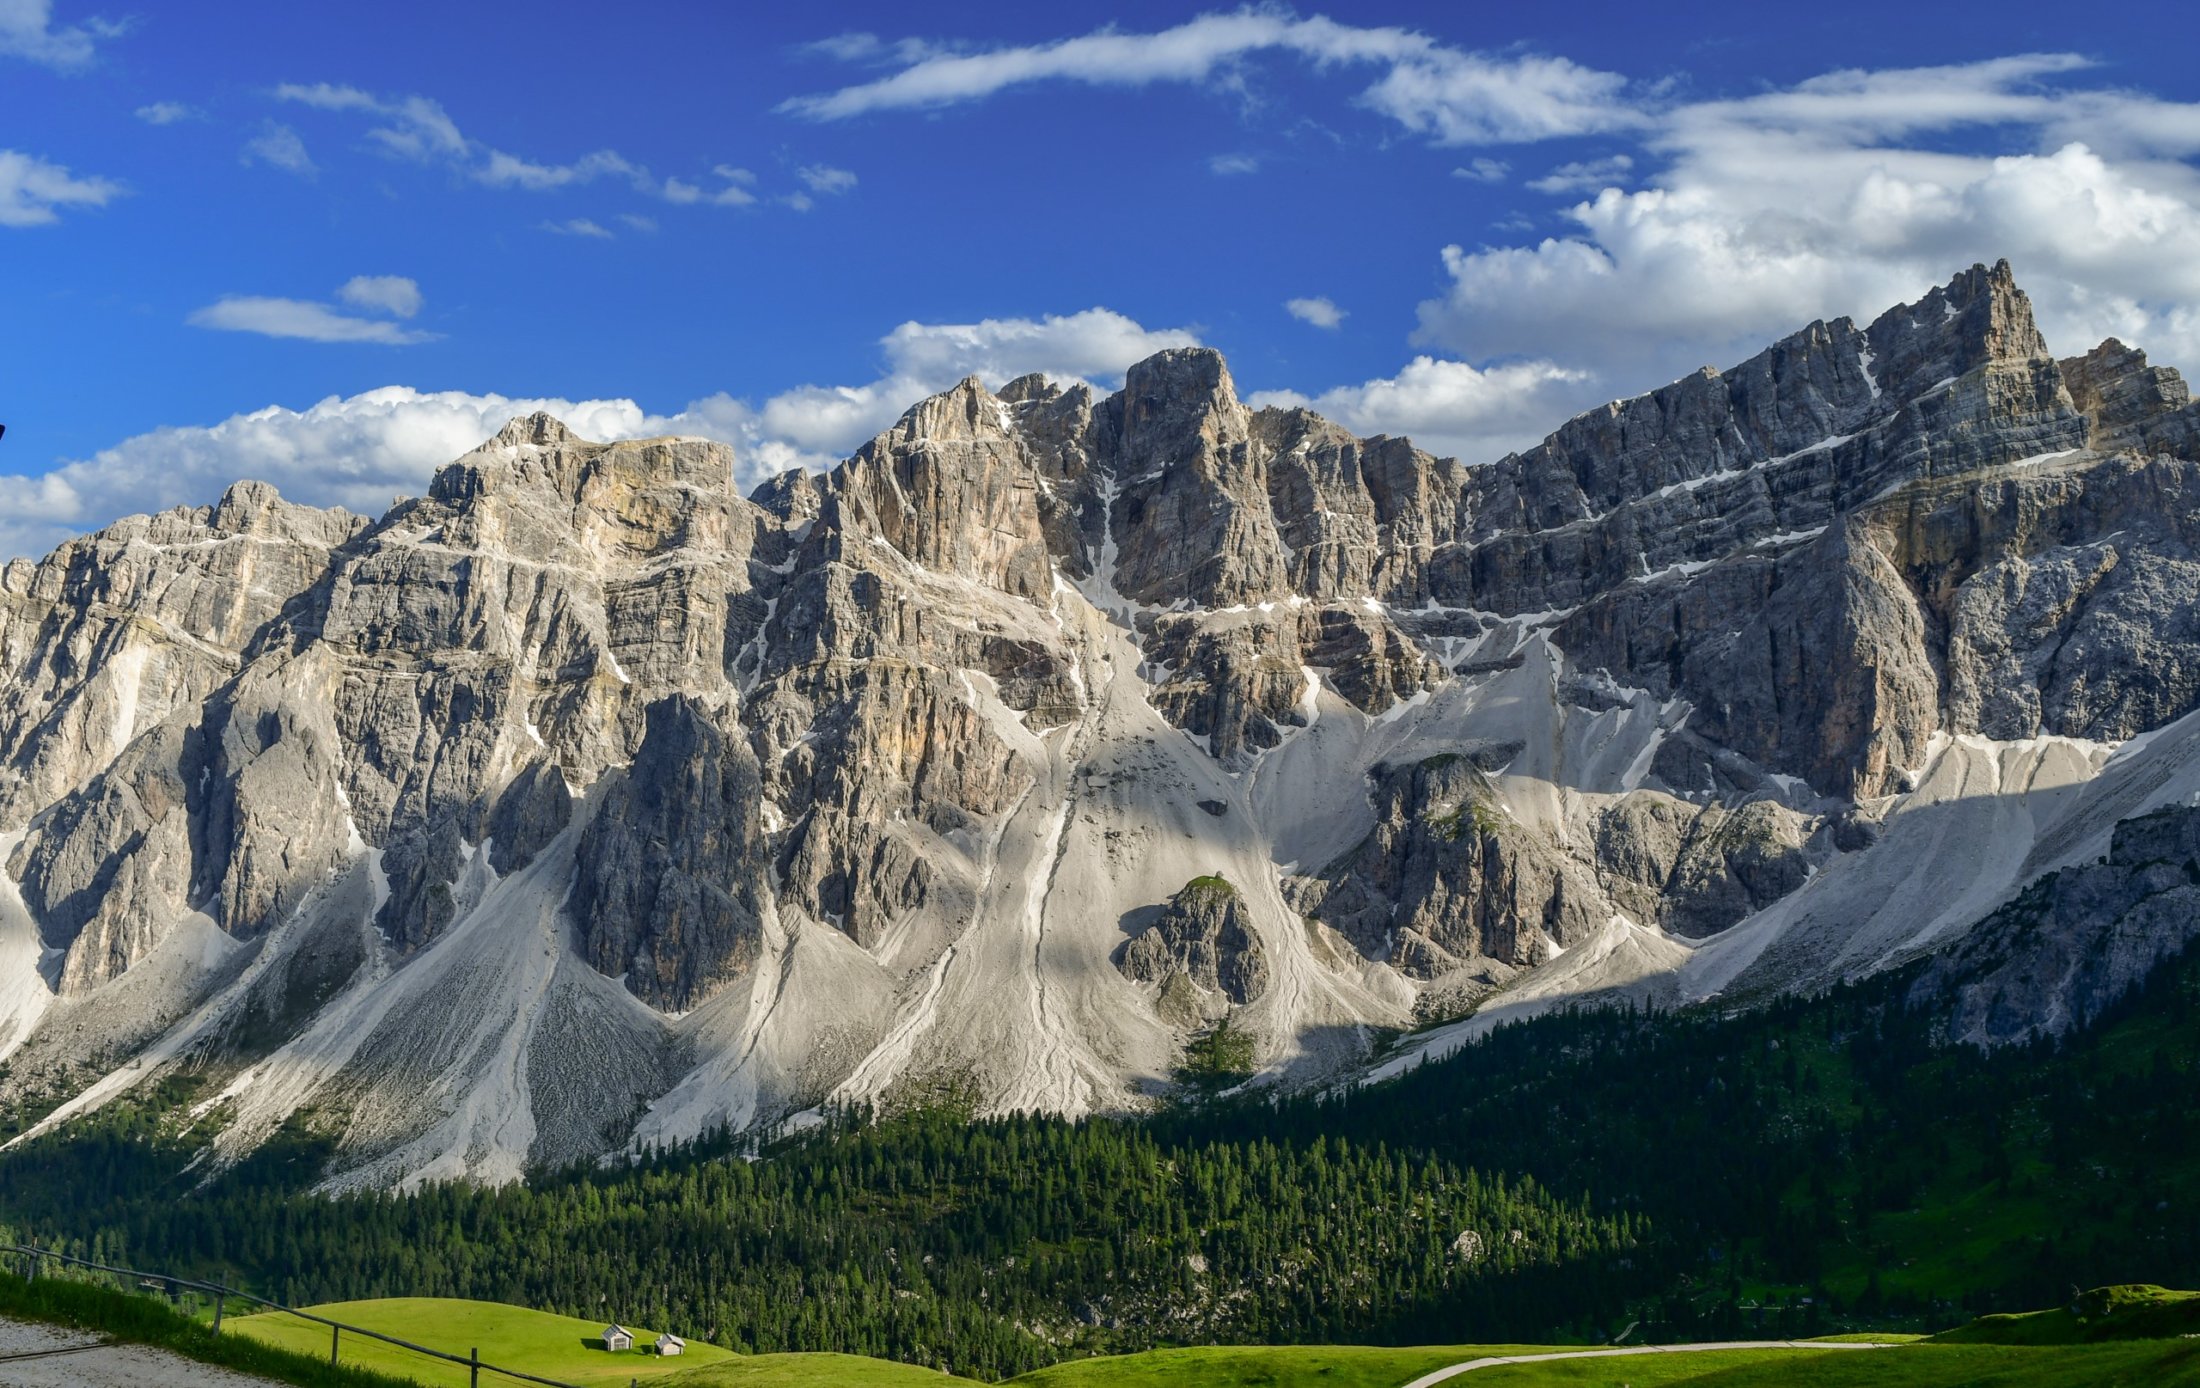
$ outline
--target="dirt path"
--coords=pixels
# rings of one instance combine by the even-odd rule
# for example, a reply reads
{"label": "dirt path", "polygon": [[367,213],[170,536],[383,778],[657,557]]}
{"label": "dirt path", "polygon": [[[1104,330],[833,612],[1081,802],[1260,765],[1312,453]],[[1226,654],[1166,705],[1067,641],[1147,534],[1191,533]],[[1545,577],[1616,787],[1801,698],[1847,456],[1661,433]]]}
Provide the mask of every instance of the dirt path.
{"label": "dirt path", "polygon": [[1768,1340],[1631,1347],[1553,1352],[1525,1355],[1487,1357],[1445,1367],[1413,1380],[1403,1388],[1426,1388],[1476,1370],[1507,1365],[1563,1360],[1645,1355],[1764,1349],[1824,1350],[1860,1350],[1896,1347],[1891,1343],[1872,1342],[1772,1341]]}
{"label": "dirt path", "polygon": [[109,1343],[89,1333],[0,1317],[0,1388],[274,1388],[268,1380],[238,1374],[144,1346]]}

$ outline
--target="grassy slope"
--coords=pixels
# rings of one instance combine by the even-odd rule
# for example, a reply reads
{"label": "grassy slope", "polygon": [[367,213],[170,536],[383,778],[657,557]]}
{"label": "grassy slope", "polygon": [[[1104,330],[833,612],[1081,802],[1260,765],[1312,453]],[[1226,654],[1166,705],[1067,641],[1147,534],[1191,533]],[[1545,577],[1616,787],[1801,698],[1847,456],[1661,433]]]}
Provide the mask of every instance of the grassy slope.
{"label": "grassy slope", "polygon": [[[1808,1378],[1795,1376],[1791,1366],[1769,1363],[1712,1373],[1685,1382],[1692,1388],[1787,1388],[1800,1383],[1808,1388],[2193,1388],[2200,1383],[2200,1344],[2174,1341],[2056,1348],[1921,1344],[1887,1350],[1843,1353],[1814,1358]],[[1556,1379],[1492,1379],[1470,1388],[1505,1388],[1509,1385],[1555,1383]],[[1626,1379],[1577,1381],[1617,1385]]]}
{"label": "grassy slope", "polygon": [[[310,1312],[460,1355],[478,1347],[484,1362],[581,1384],[626,1384],[630,1378],[654,1379],[733,1358],[727,1351],[705,1344],[691,1344],[685,1356],[664,1359],[641,1351],[655,1340],[655,1333],[634,1327],[638,1350],[617,1355],[593,1346],[603,1324],[492,1302],[434,1298],[394,1298],[307,1307]],[[341,1361],[435,1385],[466,1385],[468,1370],[362,1337],[345,1337]],[[331,1337],[328,1328],[275,1312],[229,1321],[237,1331],[271,1344],[325,1357]]]}
{"label": "grassy slope", "polygon": [[953,1388],[957,1385],[975,1388],[976,1381],[917,1366],[857,1356],[825,1353],[737,1356],[705,1366],[699,1366],[669,1380],[657,1380],[665,1388],[801,1388]]}
{"label": "grassy slope", "polygon": [[[2200,1388],[2200,1340],[2150,1339],[2098,1344],[1927,1343],[1872,1351],[1713,1351],[1502,1366],[1475,1372],[1470,1388],[1939,1388]],[[623,1383],[634,1376],[670,1388],[849,1388],[969,1385],[971,1381],[893,1362],[830,1354],[739,1356],[701,1345],[681,1361],[582,1349],[579,1338],[599,1328],[588,1322],[494,1303],[414,1298],[340,1304],[312,1309],[425,1343],[478,1345],[490,1360],[580,1383]],[[465,1371],[365,1341],[346,1342],[347,1368],[333,1371],[316,1359],[327,1343],[322,1328],[269,1315],[232,1319],[220,1340],[153,1299],[52,1280],[32,1287],[0,1277],[0,1311],[96,1328],[295,1384],[355,1388],[393,1382],[348,1366],[352,1360],[430,1384],[464,1384]],[[1174,1349],[1063,1364],[1014,1380],[1022,1388],[1394,1388],[1431,1369],[1494,1353],[1537,1352],[1527,1345],[1395,1348],[1289,1346]],[[2083,1322],[2064,1310],[1984,1319],[1971,1332],[2037,1339],[2053,1335],[2182,1334],[2200,1296],[2151,1288],[2116,1288],[2090,1293]]]}
{"label": "grassy slope", "polygon": [[2064,1345],[2140,1339],[2167,1339],[2200,1333],[2200,1293],[2171,1290],[2151,1285],[2126,1285],[2093,1289],[2079,1298],[2074,1306],[2036,1312],[1987,1316],[1934,1337],[1935,1342],[1947,1344]]}
{"label": "grassy slope", "polygon": [[[1462,1388],[2121,1388],[2200,1386],[2200,1346],[2177,1341],[2052,1348],[1924,1344],[1872,1351],[1715,1351],[1572,1360],[1488,1368],[1454,1380]],[[1396,1388],[1423,1372],[1489,1352],[1471,1348],[1396,1350],[1280,1347],[1269,1349],[1172,1350],[1058,1366],[1013,1381],[1026,1388]]]}
{"label": "grassy slope", "polygon": [[1148,1351],[1133,1355],[1092,1358],[1060,1364],[1011,1380],[1019,1388],[1169,1388],[1194,1384],[1219,1388],[1266,1388],[1270,1385],[1320,1384],[1325,1388],[1395,1388],[1430,1370],[1488,1354],[1537,1352],[1535,1347],[1425,1347],[1401,1348],[1350,1346],[1216,1346]]}

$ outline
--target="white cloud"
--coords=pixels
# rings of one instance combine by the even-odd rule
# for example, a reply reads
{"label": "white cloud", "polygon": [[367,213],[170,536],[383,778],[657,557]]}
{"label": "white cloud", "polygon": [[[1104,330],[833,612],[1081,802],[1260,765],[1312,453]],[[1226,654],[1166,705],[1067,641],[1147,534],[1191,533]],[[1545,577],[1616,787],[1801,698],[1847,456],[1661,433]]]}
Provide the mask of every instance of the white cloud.
{"label": "white cloud", "polygon": [[199,118],[203,115],[195,108],[186,104],[172,101],[161,101],[136,108],[134,113],[138,119],[155,126],[165,126]]}
{"label": "white cloud", "polygon": [[852,171],[823,165],[802,166],[796,172],[801,182],[812,192],[824,195],[838,195],[851,191],[857,186],[858,178]]}
{"label": "white cloud", "polygon": [[[2027,55],[1958,67],[1835,74],[1743,99],[1675,106],[1643,140],[1643,154],[1662,163],[1635,192],[1610,187],[1566,211],[1572,233],[1528,245],[1444,249],[1449,292],[1420,306],[1419,342],[1477,361],[1515,354],[1546,358],[1597,373],[1615,394],[1648,388],[1702,365],[1727,366],[1817,317],[1866,317],[1918,295],[1973,262],[2010,258],[2055,351],[2075,354],[2113,333],[2172,364],[2200,365],[2200,177],[2185,160],[2200,152],[2200,107],[2064,85],[2085,63],[2069,55]],[[1950,153],[1958,138],[2020,151],[1997,155]]]}
{"label": "white cloud", "polygon": [[1212,155],[1208,161],[1210,172],[1218,176],[1229,176],[1248,175],[1258,171],[1261,163],[1256,156],[1236,153]]}
{"label": "white cloud", "polygon": [[1562,420],[1595,402],[1598,387],[1586,372],[1545,361],[1511,363],[1484,368],[1423,355],[1415,358],[1395,376],[1332,389],[1312,397],[1289,391],[1255,392],[1249,401],[1257,406],[1306,406],[1357,433],[1405,436],[1424,449],[1479,464],[1535,444]]}
{"label": "white cloud", "polygon": [[25,227],[47,225],[59,221],[59,210],[103,206],[123,192],[122,185],[103,178],[74,175],[66,168],[14,150],[0,149],[0,227]]}
{"label": "white cloud", "polygon": [[355,276],[338,289],[337,294],[342,301],[356,308],[382,312],[400,318],[408,319],[417,315],[424,301],[416,281],[406,276]]}
{"label": "white cloud", "polygon": [[1415,60],[1398,63],[1362,97],[1364,104],[1441,145],[1524,142],[1630,128],[1646,124],[1646,117],[1624,100],[1625,78],[1556,57],[1483,55],[1436,49]]}
{"label": "white cloud", "polygon": [[1279,10],[1248,8],[1201,16],[1157,33],[1126,33],[1112,28],[1048,43],[965,51],[918,45],[891,49],[867,35],[844,37],[830,53],[850,60],[894,64],[899,70],[875,80],[783,102],[779,110],[817,120],[842,119],[882,111],[928,109],[982,100],[1007,90],[1054,82],[1125,87],[1231,81],[1244,60],[1267,52],[1294,56],[1321,68],[1378,65],[1384,72],[1359,98],[1361,104],[1442,145],[1532,140],[1639,126],[1644,118],[1623,100],[1625,79],[1559,58],[1512,54],[1497,56],[1457,51],[1411,29],[1354,27],[1319,16],[1301,19]]}
{"label": "white cloud", "polygon": [[741,184],[753,178],[745,171],[721,165],[714,172],[726,185],[713,188],[672,177],[660,179],[643,165],[607,148],[561,163],[540,162],[467,138],[439,102],[417,94],[383,97],[354,87],[325,83],[287,83],[273,90],[277,100],[328,112],[368,116],[375,122],[366,133],[370,143],[387,155],[412,162],[443,165],[486,187],[540,192],[587,185],[606,180],[625,183],[637,193],[677,204],[743,205],[756,200]]}
{"label": "white cloud", "polygon": [[[259,296],[227,296],[194,312],[185,320],[194,327],[316,342],[405,345],[432,340],[436,334],[405,328],[385,319],[359,317],[341,312],[322,302]],[[415,281],[396,276],[358,276],[338,288],[337,297],[353,307],[403,318],[415,317],[424,302]]]}
{"label": "white cloud", "polygon": [[243,148],[240,158],[245,164],[262,163],[297,175],[309,177],[318,172],[301,137],[293,128],[275,121],[263,122],[259,131]]}
{"label": "white cloud", "polygon": [[368,114],[385,122],[369,130],[369,139],[392,155],[423,162],[436,157],[457,161],[473,154],[473,148],[439,104],[422,96],[410,95],[386,100],[354,87],[318,82],[317,84],[280,84],[273,93],[276,99],[324,111]]}
{"label": "white cloud", "polygon": [[850,63],[904,65],[951,50],[924,39],[904,38],[889,44],[871,32],[849,32],[801,45],[797,52]]}
{"label": "white cloud", "polygon": [[556,234],[595,239],[615,239],[615,234],[607,228],[588,218],[574,218],[559,222],[543,222],[542,229]]}
{"label": "white cloud", "polygon": [[1333,330],[1339,328],[1347,313],[1326,297],[1294,298],[1286,301],[1284,307],[1291,316],[1318,328]]}
{"label": "white cloud", "polygon": [[[712,189],[676,178],[667,178],[655,193],[666,201],[678,205],[691,205],[701,203],[720,206],[746,206],[757,202],[756,195],[743,185],[730,182],[719,188]],[[792,196],[802,198],[804,211],[809,206],[807,195],[795,194]]]}
{"label": "white cloud", "polygon": [[655,219],[646,216],[634,214],[620,214],[617,219],[632,230],[646,234],[656,232],[659,228]]}
{"label": "white cloud", "polygon": [[[239,477],[267,480],[293,499],[378,515],[393,495],[421,493],[436,468],[471,449],[515,416],[546,409],[587,438],[606,440],[676,434],[715,438],[735,445],[737,481],[744,489],[789,467],[826,467],[890,425],[908,406],[974,372],[994,384],[1035,369],[1061,380],[1088,378],[1109,385],[1133,362],[1158,350],[1197,343],[1188,330],[1150,330],[1119,314],[1097,308],[1071,315],[958,324],[905,323],[882,339],[884,373],[864,386],[799,386],[754,406],[719,392],[668,415],[653,414],[629,399],[525,399],[391,387],[321,402],[301,411],[272,406],[210,426],[160,428],[0,491],[0,556],[42,554],[62,539],[130,512],[211,501]],[[301,306],[329,316],[325,304]]]}
{"label": "white cloud", "polygon": [[53,27],[51,0],[0,0],[0,56],[20,58],[56,69],[80,67],[94,59],[98,39],[119,35],[123,26],[95,19],[78,26]]}
{"label": "white cloud", "polygon": [[1476,182],[1498,182],[1504,180],[1511,170],[1506,162],[1480,156],[1464,166],[1456,167],[1451,171],[1453,177]]}
{"label": "white cloud", "polygon": [[1629,155],[1619,154],[1596,160],[1572,162],[1555,167],[1549,174],[1529,182],[1526,186],[1532,190],[1548,194],[1595,190],[1629,181],[1634,161]]}

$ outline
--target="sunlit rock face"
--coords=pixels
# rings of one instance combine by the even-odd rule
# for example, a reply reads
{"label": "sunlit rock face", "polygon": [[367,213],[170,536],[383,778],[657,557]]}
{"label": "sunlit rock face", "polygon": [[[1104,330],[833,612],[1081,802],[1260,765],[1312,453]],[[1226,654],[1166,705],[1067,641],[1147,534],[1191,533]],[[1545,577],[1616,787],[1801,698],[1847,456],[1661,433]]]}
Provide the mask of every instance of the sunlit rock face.
{"label": "sunlit rock face", "polygon": [[[1383,1030],[1483,1013],[1414,1043],[1573,997],[1758,997],[1946,947],[2027,881],[2103,851],[2115,823],[2200,787],[2182,720],[2200,701],[2200,416],[2178,375],[2117,342],[2056,360],[2006,265],[1978,268],[1867,325],[1817,322],[1750,359],[1578,417],[1522,455],[1460,461],[1349,433],[1305,410],[1249,409],[1218,353],[1175,349],[1135,365],[1113,395],[1025,376],[993,392],[975,378],[924,402],[826,476],[792,474],[740,496],[725,446],[676,438],[598,445],[544,415],[518,420],[377,521],[294,505],[244,482],[213,507],[131,519],[0,573],[0,1096],[85,1110],[172,1064],[208,1068],[228,1086],[206,1128],[226,1160],[302,1112],[335,1129],[338,1184],[516,1176],[526,1164],[953,1084],[995,1111],[1134,1109],[1164,1087],[1188,1034],[1227,1015],[1256,1039],[1266,1080],[1298,1084],[1358,1068]],[[2081,996],[2001,987],[1982,1037],[2114,991],[2135,965]]]}

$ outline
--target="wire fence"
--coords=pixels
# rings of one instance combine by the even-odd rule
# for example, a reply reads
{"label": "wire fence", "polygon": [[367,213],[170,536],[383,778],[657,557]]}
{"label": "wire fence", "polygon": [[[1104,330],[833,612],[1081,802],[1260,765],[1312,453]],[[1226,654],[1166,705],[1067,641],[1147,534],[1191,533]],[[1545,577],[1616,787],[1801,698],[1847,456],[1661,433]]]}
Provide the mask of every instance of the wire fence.
{"label": "wire fence", "polygon": [[581,1388],[575,1384],[481,1361],[477,1347],[465,1357],[291,1307],[224,1284],[105,1264],[26,1244],[0,1244],[0,1252],[15,1254],[27,1263],[27,1280],[36,1281],[42,1264],[49,1261],[109,1275],[129,1283],[135,1281],[138,1291],[164,1292],[173,1304],[189,1291],[213,1302],[212,1331],[221,1334],[225,1310],[233,1301],[327,1327],[330,1331],[329,1363],[340,1364],[344,1336],[348,1335],[388,1345],[469,1370],[469,1383],[478,1388],[485,1374],[547,1388]]}

